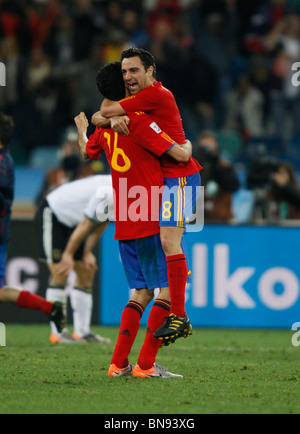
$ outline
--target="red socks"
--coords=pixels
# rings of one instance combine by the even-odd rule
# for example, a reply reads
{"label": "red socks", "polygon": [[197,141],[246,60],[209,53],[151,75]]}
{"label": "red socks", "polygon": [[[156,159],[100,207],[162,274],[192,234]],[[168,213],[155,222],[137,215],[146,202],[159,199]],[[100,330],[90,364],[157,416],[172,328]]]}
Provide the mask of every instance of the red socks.
{"label": "red socks", "polygon": [[148,322],[146,338],[143,346],[139,355],[138,364],[142,370],[146,370],[151,369],[156,359],[156,357],[161,345],[161,340],[153,338],[153,333],[165,322],[165,318],[169,315],[170,311],[170,302],[162,299],[157,299],[152,308],[150,314]]}
{"label": "red socks", "polygon": [[[161,340],[153,338],[153,334],[165,321],[169,315],[170,311],[180,317],[184,317],[185,313],[185,291],[187,276],[187,267],[185,255],[175,255],[177,256],[167,258],[168,264],[168,270],[173,280],[173,286],[178,291],[178,295],[175,295],[175,301],[173,310],[169,301],[161,299],[156,300],[151,310],[149,317],[146,337],[139,356],[138,364],[142,370],[149,370],[153,365],[161,345]],[[129,362],[128,358],[140,327],[140,323],[144,310],[142,305],[134,301],[130,301],[124,310],[121,320],[121,325],[118,339],[111,362],[119,368],[122,369],[128,366]],[[183,310],[179,309],[180,306]]]}
{"label": "red socks", "polygon": [[186,258],[185,254],[178,254],[180,255],[169,256],[165,259],[167,260],[168,276],[170,290],[171,302],[171,312],[177,316],[183,318],[185,315],[185,297],[186,285],[188,273]]}
{"label": "red socks", "polygon": [[118,340],[116,345],[111,363],[116,365],[120,369],[127,367],[129,363],[128,358],[140,327],[140,321],[144,312],[144,309],[142,305],[134,301],[130,301],[126,307],[123,313],[121,321],[121,325]]}
{"label": "red socks", "polygon": [[21,292],[17,301],[17,306],[20,307],[42,311],[48,316],[50,315],[53,307],[53,304],[48,302],[43,298],[23,290]]}

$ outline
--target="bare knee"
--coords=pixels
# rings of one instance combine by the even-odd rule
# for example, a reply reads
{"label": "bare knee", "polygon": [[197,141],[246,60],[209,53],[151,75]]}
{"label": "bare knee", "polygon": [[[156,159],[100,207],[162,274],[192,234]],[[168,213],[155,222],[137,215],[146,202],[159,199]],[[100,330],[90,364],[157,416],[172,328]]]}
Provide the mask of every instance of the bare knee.
{"label": "bare knee", "polygon": [[75,285],[77,287],[88,288],[92,288],[94,283],[95,271],[91,270],[90,269],[86,267],[84,263],[77,261],[75,265],[76,280]]}
{"label": "bare knee", "polygon": [[68,274],[62,274],[57,271],[57,264],[48,264],[49,269],[51,274],[50,283],[49,281],[50,286],[55,287],[65,287],[67,283],[68,279]]}
{"label": "bare knee", "polygon": [[183,228],[173,227],[161,227],[160,236],[162,247],[166,256],[171,256],[175,255],[182,254],[182,238],[185,231]]}
{"label": "bare knee", "polygon": [[1,288],[0,291],[0,302],[5,302],[6,300],[6,292],[5,288]]}
{"label": "bare knee", "polygon": [[149,303],[153,300],[154,296],[154,291],[155,290],[151,291],[147,289],[142,289],[140,290],[136,290],[131,300],[134,301],[135,301],[140,304],[145,308],[147,307]]}
{"label": "bare knee", "polygon": [[159,298],[160,298],[167,301],[171,301],[170,295],[170,291],[169,287],[165,287],[167,288],[161,288],[160,291],[158,299]]}
{"label": "bare knee", "polygon": [[174,239],[171,234],[161,234],[161,242],[163,250],[166,256],[170,256],[180,254],[182,253],[181,244],[181,243],[178,239]]}
{"label": "bare knee", "polygon": [[16,288],[2,287],[4,288],[0,289],[0,302],[7,303],[16,303],[20,294],[20,290]]}

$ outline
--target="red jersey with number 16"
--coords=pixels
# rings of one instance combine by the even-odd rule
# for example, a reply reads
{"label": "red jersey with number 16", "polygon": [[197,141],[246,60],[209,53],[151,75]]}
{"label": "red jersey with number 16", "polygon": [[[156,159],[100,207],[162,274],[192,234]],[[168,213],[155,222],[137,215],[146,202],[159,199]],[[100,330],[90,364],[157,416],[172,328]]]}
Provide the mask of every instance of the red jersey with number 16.
{"label": "red jersey with number 16", "polygon": [[[126,113],[128,114],[140,111],[146,112],[158,125],[164,131],[179,144],[184,144],[186,140],[181,117],[176,101],[172,92],[165,88],[161,82],[156,82],[151,86],[142,90],[136,95],[123,99],[119,103]],[[164,178],[173,178],[190,176],[201,171],[202,167],[192,158],[186,163],[179,163],[170,157],[165,155],[160,159]]]}
{"label": "red jersey with number 16", "polygon": [[97,128],[95,132],[90,138],[86,147],[86,151],[89,157],[94,160],[98,160],[104,151],[110,166],[115,196],[115,239],[120,240],[128,240],[146,237],[160,233],[159,223],[161,200],[161,195],[164,185],[162,172],[159,157],[176,143],[161,130],[146,113],[130,114],[130,135],[126,137],[120,136],[111,129],[103,129]]}

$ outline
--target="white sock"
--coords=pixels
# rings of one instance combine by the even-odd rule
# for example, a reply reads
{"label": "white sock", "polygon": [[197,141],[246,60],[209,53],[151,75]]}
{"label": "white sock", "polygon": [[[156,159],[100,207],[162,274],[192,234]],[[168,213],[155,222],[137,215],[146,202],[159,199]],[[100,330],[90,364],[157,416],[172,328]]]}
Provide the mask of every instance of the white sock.
{"label": "white sock", "polygon": [[93,297],[91,293],[81,290],[74,288],[71,293],[71,304],[73,311],[73,319],[74,331],[77,336],[83,337],[90,333],[90,328],[92,315],[93,303]]}
{"label": "white sock", "polygon": [[[49,288],[47,289],[46,294],[46,300],[50,302],[59,302],[63,303],[64,307],[64,311],[65,317],[67,314],[67,296],[64,289],[54,288]],[[51,328],[51,332],[56,336],[54,337],[60,338],[61,336],[53,322],[50,323]]]}

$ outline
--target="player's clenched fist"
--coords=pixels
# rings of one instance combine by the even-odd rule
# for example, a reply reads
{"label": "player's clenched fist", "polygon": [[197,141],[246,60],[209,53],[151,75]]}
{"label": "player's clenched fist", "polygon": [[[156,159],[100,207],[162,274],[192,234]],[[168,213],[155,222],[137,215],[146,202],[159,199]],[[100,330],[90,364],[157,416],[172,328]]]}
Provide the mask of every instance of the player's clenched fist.
{"label": "player's clenched fist", "polygon": [[89,123],[87,118],[85,114],[83,112],[74,119],[77,127],[80,130],[87,130],[88,126],[89,128]]}

